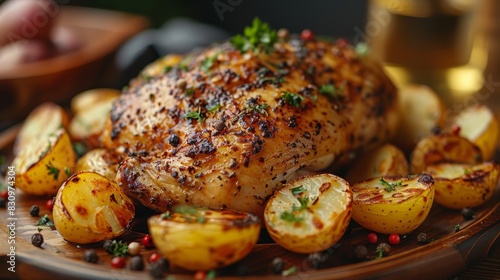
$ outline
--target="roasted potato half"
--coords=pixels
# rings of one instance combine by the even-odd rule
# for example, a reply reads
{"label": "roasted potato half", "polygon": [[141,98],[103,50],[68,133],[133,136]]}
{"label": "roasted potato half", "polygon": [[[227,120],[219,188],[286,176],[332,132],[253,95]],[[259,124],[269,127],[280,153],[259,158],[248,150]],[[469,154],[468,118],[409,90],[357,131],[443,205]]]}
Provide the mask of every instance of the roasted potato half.
{"label": "roasted potato half", "polygon": [[81,157],[77,162],[75,168],[75,172],[84,171],[93,171],[97,173],[102,175],[108,179],[114,181],[116,176],[119,161],[118,157],[113,155],[111,151],[104,149],[100,148],[91,150]]}
{"label": "roasted potato half", "polygon": [[76,162],[76,156],[74,151],[68,133],[62,128],[60,128],[49,135],[33,139],[17,154],[12,163],[16,170],[16,187],[27,193],[35,195],[43,195],[52,196],[56,194],[61,185],[71,174]]}
{"label": "roasted potato half", "polygon": [[102,102],[106,103],[110,100],[114,100],[121,95],[121,91],[120,90],[108,88],[98,88],[94,89],[91,89],[80,93],[75,96],[71,99],[71,104],[70,104],[72,112],[76,114],[87,111],[88,110],[95,106],[95,104],[99,104]]}
{"label": "roasted potato half", "polygon": [[38,106],[31,112],[23,123],[17,135],[14,146],[14,154],[15,154],[24,149],[36,138],[42,138],[46,139],[48,135],[57,131],[62,127],[67,127],[68,123],[68,118],[67,114],[63,108],[56,104],[51,102],[47,102]]}
{"label": "roasted potato half", "polygon": [[476,207],[481,205],[487,201],[492,196],[499,181],[500,168],[499,164],[491,162],[488,162],[477,165],[456,164],[446,163],[428,166],[424,171],[434,177],[435,185],[435,201],[441,205],[453,209],[461,209],[465,207]]}
{"label": "roasted potato half", "polygon": [[72,105],[76,110],[74,115],[70,122],[68,129],[72,139],[75,141],[83,141],[91,148],[95,148],[99,146],[99,138],[103,130],[105,122],[108,118],[114,101],[119,97],[120,93],[119,91],[110,89],[94,89],[96,90],[87,91],[76,96],[72,101]]}
{"label": "roasted potato half", "polygon": [[388,176],[407,176],[409,173],[408,163],[405,155],[399,148],[391,144],[385,144],[369,151],[366,153],[359,156],[350,167],[344,178],[351,184],[364,180],[377,177]]}
{"label": "roasted potato half", "polygon": [[252,250],[258,239],[261,227],[259,218],[251,214],[227,210],[218,211],[192,208],[188,206],[178,206],[174,211],[155,216],[148,219],[149,230],[157,249],[174,265],[190,270],[208,270],[229,265],[243,258]]}
{"label": "roasted potato half", "polygon": [[181,62],[184,57],[180,55],[171,54],[165,56],[150,64],[143,69],[141,73],[141,76],[157,76],[167,72],[169,68],[173,67],[177,65]]}
{"label": "roasted potato half", "polygon": [[477,164],[483,161],[481,150],[473,143],[464,137],[452,134],[441,134],[429,136],[423,139],[418,143],[411,155],[411,170],[413,174],[417,174],[422,173],[426,166],[437,163],[448,162],[472,164]]}
{"label": "roasted potato half", "polygon": [[358,183],[352,186],[352,190],[354,194],[354,198],[352,218],[362,226],[370,230],[384,234],[392,234],[390,233],[405,234],[410,233],[423,223],[427,216],[432,206],[435,193],[433,178],[428,174],[406,177],[389,177],[375,178]]}
{"label": "roasted potato half", "polygon": [[443,103],[434,91],[428,87],[423,85],[414,84],[401,87],[399,90],[399,109],[398,118],[399,122],[398,127],[394,141],[397,146],[401,148],[404,152],[409,153],[421,139],[432,134],[433,128],[437,127],[442,128],[445,121],[445,107]]}
{"label": "roasted potato half", "polygon": [[273,195],[267,203],[264,214],[265,224],[269,234],[278,244],[288,250],[299,253],[311,253],[327,249],[338,241],[343,236],[351,218],[352,194],[348,182],[341,178],[330,174],[319,174],[299,178],[287,184]]}
{"label": "roasted potato half", "polygon": [[499,136],[499,125],[496,115],[485,105],[476,105],[464,110],[453,119],[451,127],[455,126],[460,128],[459,135],[470,140],[470,141],[474,143],[481,149],[484,160],[491,160],[498,146]]}
{"label": "roasted potato half", "polygon": [[59,190],[56,197],[53,210],[53,217],[55,226],[62,237],[68,241],[80,244],[86,244],[114,238],[124,233],[130,224],[135,214],[134,204],[130,200],[116,183],[95,172],[83,171],[74,174],[66,180]]}

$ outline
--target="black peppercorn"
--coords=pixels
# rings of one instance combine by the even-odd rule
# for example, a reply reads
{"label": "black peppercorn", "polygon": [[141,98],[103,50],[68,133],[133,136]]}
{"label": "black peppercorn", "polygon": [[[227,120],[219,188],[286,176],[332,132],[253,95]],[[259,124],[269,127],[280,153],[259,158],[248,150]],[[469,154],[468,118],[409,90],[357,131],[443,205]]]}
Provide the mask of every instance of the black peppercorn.
{"label": "black peppercorn", "polygon": [[271,266],[272,272],[275,274],[281,274],[284,269],[285,265],[285,262],[279,257],[277,257],[272,261]]}
{"label": "black peppercorn", "polygon": [[357,245],[353,247],[352,248],[351,255],[353,259],[360,260],[361,260],[365,259],[368,255],[368,250],[366,246],[362,245]]}
{"label": "black peppercorn", "polygon": [[40,210],[38,205],[32,205],[29,211],[29,212],[32,217],[36,217],[39,216],[39,212]]}
{"label": "black peppercorn", "polygon": [[107,240],[105,241],[104,241],[103,245],[103,249],[109,253],[112,253],[113,251],[113,241],[111,240]]}
{"label": "black peppercorn", "polygon": [[140,271],[144,269],[144,264],[142,256],[138,255],[131,258],[129,264],[129,268],[132,270]]}
{"label": "black peppercorn", "polygon": [[85,251],[83,256],[83,260],[90,263],[97,263],[99,259],[99,257],[96,252],[97,251],[90,249],[92,250],[87,250]]}
{"label": "black peppercorn", "polygon": [[425,233],[419,233],[417,237],[417,241],[422,244],[426,244],[430,242],[430,241],[427,234]]}
{"label": "black peppercorn", "polygon": [[44,240],[43,235],[39,233],[32,234],[31,241],[34,246],[41,247],[44,242]]}
{"label": "black peppercorn", "polygon": [[0,208],[5,208],[6,206],[6,198],[5,200],[2,196],[0,199]]}
{"label": "black peppercorn", "polygon": [[461,214],[465,220],[470,220],[474,218],[474,211],[470,208],[466,207],[461,210]]}
{"label": "black peppercorn", "polygon": [[151,269],[150,267],[149,274],[154,278],[162,278],[164,273],[164,272],[161,266],[156,262],[152,264],[151,265]]}

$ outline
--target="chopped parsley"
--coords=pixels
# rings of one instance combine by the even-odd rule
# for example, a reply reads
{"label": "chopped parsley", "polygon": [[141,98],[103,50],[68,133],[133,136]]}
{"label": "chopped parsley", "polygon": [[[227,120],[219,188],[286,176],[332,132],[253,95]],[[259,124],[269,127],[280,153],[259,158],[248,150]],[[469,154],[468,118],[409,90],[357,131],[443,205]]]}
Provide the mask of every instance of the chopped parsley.
{"label": "chopped parsley", "polygon": [[370,54],[370,50],[367,44],[365,43],[358,43],[355,47],[355,52],[361,57],[365,57],[369,55]]}
{"label": "chopped parsley", "polygon": [[58,180],[58,175],[59,177],[60,170],[54,166],[53,166],[52,162],[48,162],[50,163],[46,165],[46,169],[47,168],[49,172],[48,171],[48,175],[53,175],[54,180]]}
{"label": "chopped parsley", "polygon": [[170,66],[165,66],[163,69],[163,73],[166,73],[170,72],[173,68],[173,66],[168,65]]}
{"label": "chopped parsley", "polygon": [[379,180],[382,185],[384,185],[386,191],[388,192],[395,191],[397,186],[402,186],[402,181],[400,181],[396,183],[390,183],[386,181],[382,178],[379,179],[381,180]]}
{"label": "chopped parsley", "polygon": [[160,215],[160,219],[169,219],[171,216],[171,212],[169,211],[167,211],[165,212]]}
{"label": "chopped parsley", "polygon": [[52,227],[54,226],[53,222],[49,219],[47,214],[45,214],[45,215],[41,217],[37,223],[36,222],[35,226],[41,226]]}
{"label": "chopped parsley", "polygon": [[39,159],[42,159],[48,152],[51,148],[51,146],[52,146],[50,141],[48,141],[48,145],[46,147],[42,152],[39,157]]}
{"label": "chopped parsley", "polygon": [[86,146],[85,142],[74,142],[73,145],[73,149],[77,156],[78,157],[80,158],[81,157],[86,153],[87,153],[88,149],[87,144]]}
{"label": "chopped parsley", "polygon": [[207,57],[201,62],[201,67],[200,65],[201,70],[205,72],[205,73],[209,72],[211,68],[214,64],[214,63],[217,59],[220,53],[220,51],[211,56]]}
{"label": "chopped parsley", "polygon": [[287,276],[295,274],[297,271],[297,267],[295,266],[293,266],[287,269],[282,271],[282,276]]}
{"label": "chopped parsley", "polygon": [[185,92],[184,95],[187,97],[191,97],[194,93],[194,88],[190,87],[188,87]]}
{"label": "chopped parsley", "polygon": [[283,100],[290,105],[294,107],[299,108],[301,103],[304,99],[302,96],[297,94],[285,91],[283,91],[282,94],[281,99]]}
{"label": "chopped parsley", "polygon": [[280,218],[288,222],[301,222],[305,219],[302,217],[297,216],[297,214],[291,211],[285,211],[281,213]]}
{"label": "chopped parsley", "polygon": [[245,27],[243,35],[238,34],[230,39],[231,44],[242,53],[244,53],[251,49],[255,52],[258,52],[262,50],[268,54],[273,48],[274,44],[278,39],[277,32],[271,29],[267,23],[262,22],[259,18],[255,18],[250,26]]}
{"label": "chopped parsley", "polygon": [[71,172],[70,168],[65,166],[64,169],[64,171],[68,178],[69,177],[71,176]]}
{"label": "chopped parsley", "polygon": [[214,113],[218,111],[219,110],[221,106],[220,103],[215,104],[213,107],[208,108],[208,110],[210,113]]}
{"label": "chopped parsley", "polygon": [[306,191],[306,190],[302,185],[291,189],[292,194],[295,196],[297,196]]}
{"label": "chopped parsley", "polygon": [[454,227],[454,231],[457,232],[461,230],[460,224],[456,224]]}
{"label": "chopped parsley", "polygon": [[261,81],[258,81],[262,84],[268,82],[269,82],[275,86],[280,84],[284,82],[285,82],[285,80],[284,78],[280,76],[281,77],[265,77],[259,80]]}
{"label": "chopped parsley", "polygon": [[[195,207],[183,205],[178,205],[180,206],[177,206],[173,209],[174,213],[180,214],[186,221],[187,222],[191,223],[192,222],[204,223],[206,221],[206,217],[205,217],[203,212],[195,208]],[[165,218],[169,219],[171,216],[170,214]]]}
{"label": "chopped parsley", "polygon": [[191,111],[193,112],[188,112],[185,116],[186,119],[195,120],[200,121],[198,122],[203,122],[205,118],[203,114],[199,111]]}
{"label": "chopped parsley", "polygon": [[109,253],[115,257],[116,256],[125,256],[128,252],[128,244],[125,242],[120,241],[112,240],[111,245],[107,248],[106,249]]}
{"label": "chopped parsley", "polygon": [[467,168],[465,168],[464,171],[464,175],[470,175],[472,173],[471,169]]}
{"label": "chopped parsley", "polygon": [[254,100],[247,100],[245,103],[245,112],[243,113],[249,113],[253,111],[256,111],[261,114],[266,115],[267,115],[267,111],[265,110],[270,106],[266,104],[260,104]]}

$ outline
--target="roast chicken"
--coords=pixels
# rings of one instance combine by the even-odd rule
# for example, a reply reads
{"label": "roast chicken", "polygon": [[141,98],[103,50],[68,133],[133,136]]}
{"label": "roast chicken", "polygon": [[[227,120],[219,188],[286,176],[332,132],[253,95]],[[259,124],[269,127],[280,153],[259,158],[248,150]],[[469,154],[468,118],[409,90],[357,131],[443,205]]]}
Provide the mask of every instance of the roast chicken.
{"label": "roast chicken", "polygon": [[232,209],[262,215],[267,198],[300,170],[315,171],[342,164],[365,149],[386,141],[393,136],[396,125],[397,90],[378,64],[368,57],[359,54],[343,40],[333,42],[316,39],[306,40],[293,36],[288,39],[276,42],[271,50],[251,49],[243,52],[228,42],[213,46],[201,51],[181,56],[168,56],[148,66],[137,78],[133,80],[114,104],[102,138],[104,147],[123,157],[118,169],[116,180],[128,195],[149,208],[162,212],[176,205],[189,205],[214,209]]}

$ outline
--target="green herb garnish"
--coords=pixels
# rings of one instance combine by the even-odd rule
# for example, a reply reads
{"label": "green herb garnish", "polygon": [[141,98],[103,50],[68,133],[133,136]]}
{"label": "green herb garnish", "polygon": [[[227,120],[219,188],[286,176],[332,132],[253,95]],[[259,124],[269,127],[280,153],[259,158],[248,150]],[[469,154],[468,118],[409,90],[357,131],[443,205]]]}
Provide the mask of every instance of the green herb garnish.
{"label": "green herb garnish", "polygon": [[160,215],[161,220],[162,219],[168,219],[172,216],[171,215],[170,211],[167,211],[163,213]]}
{"label": "green herb garnish", "polygon": [[302,217],[297,216],[297,214],[292,211],[285,211],[281,213],[280,218],[288,222],[301,222],[305,219]]}
{"label": "green herb garnish", "polygon": [[202,113],[199,110],[197,111],[188,112],[185,116],[186,119],[195,120],[200,121],[198,122],[203,122],[205,118]]}
{"label": "green herb garnish", "polygon": [[301,102],[304,100],[304,99],[305,98],[300,95],[293,93],[285,91],[283,91],[282,94],[281,98],[287,103],[292,106],[296,107],[296,108],[300,107]]}
{"label": "green herb garnish", "polygon": [[173,209],[174,213],[180,214],[186,221],[191,223],[195,221],[199,223],[203,223],[206,221],[206,217],[205,217],[203,212],[199,211],[197,208],[190,206],[182,205],[178,205],[180,206],[177,206]]}
{"label": "green herb garnish", "polygon": [[210,113],[214,113],[218,111],[221,106],[220,103],[217,103],[217,104],[210,108],[208,108],[208,110]]}
{"label": "green herb garnish", "polygon": [[171,71],[173,68],[173,66],[165,66],[163,69],[163,73],[167,73]]}
{"label": "green herb garnish", "polygon": [[255,18],[250,26],[245,27],[243,35],[238,34],[230,39],[231,44],[242,53],[243,53],[251,49],[256,52],[263,50],[264,52],[269,53],[273,48],[274,44],[278,39],[277,32],[271,29],[267,23],[262,22],[259,18]]}
{"label": "green herb garnish", "polygon": [[54,180],[57,180],[59,175],[60,171],[59,169],[53,166],[52,162],[48,162],[50,163],[46,165],[46,169],[47,168],[49,172],[48,171],[48,175],[53,175]]}
{"label": "green herb garnish", "polygon": [[51,148],[51,146],[52,146],[50,141],[48,141],[48,145],[46,147],[42,152],[39,157],[39,159],[42,159],[48,152]]}
{"label": "green herb garnish", "polygon": [[37,227],[37,231],[40,232],[44,229],[40,227]]}
{"label": "green herb garnish", "polygon": [[454,227],[454,231],[457,232],[461,230],[461,228],[460,224],[456,224]]}
{"label": "green herb garnish", "polygon": [[52,227],[54,226],[53,222],[49,219],[47,214],[45,214],[45,215],[41,217],[37,223],[36,222],[35,226],[43,226]]}
{"label": "green herb garnish", "polygon": [[295,196],[297,196],[301,194],[307,190],[301,185],[301,186],[296,187],[291,189],[292,194]]}
{"label": "green herb garnish", "polygon": [[70,168],[65,166],[64,169],[64,171],[68,178],[69,177],[71,176],[71,172]]}
{"label": "green herb garnish", "polygon": [[73,149],[79,158],[83,156],[86,152],[87,154],[88,149],[87,145],[83,142],[74,142],[73,145]]}
{"label": "green herb garnish", "polygon": [[201,70],[205,72],[205,73],[209,72],[211,68],[214,64],[214,63],[217,59],[220,53],[220,51],[211,56],[207,57],[201,62],[201,67],[200,65]]}
{"label": "green herb garnish", "polygon": [[402,181],[400,181],[396,183],[390,183],[386,181],[382,178],[379,179],[381,180],[379,180],[382,185],[384,185],[386,191],[388,192],[395,191],[397,186],[402,186]]}
{"label": "green herb garnish", "polygon": [[293,266],[283,271],[282,272],[282,276],[288,276],[296,273],[297,271],[297,267],[295,266]]}
{"label": "green herb garnish", "polygon": [[358,43],[355,47],[355,51],[359,56],[364,57],[368,56],[370,54],[370,50],[367,44],[365,43]]}
{"label": "green herb garnish", "polygon": [[260,78],[260,83],[270,82],[274,85],[279,85],[281,83],[285,82],[285,79],[282,77],[265,77],[261,79]]}
{"label": "green herb garnish", "polygon": [[128,244],[125,242],[113,240],[109,248],[107,251],[114,256],[125,256],[128,252]]}
{"label": "green herb garnish", "polygon": [[190,87],[188,88],[187,88],[184,94],[186,97],[190,97],[192,96],[194,92],[194,88]]}
{"label": "green herb garnish", "polygon": [[325,84],[320,87],[319,92],[324,95],[333,96],[331,97],[336,97],[340,94],[343,89],[343,87],[336,88],[333,84]]}
{"label": "green herb garnish", "polygon": [[267,115],[267,111],[265,110],[270,106],[266,104],[260,104],[255,101],[251,101],[247,100],[245,103],[245,112],[243,113],[249,113],[253,111],[256,111],[261,114],[266,115]]}

